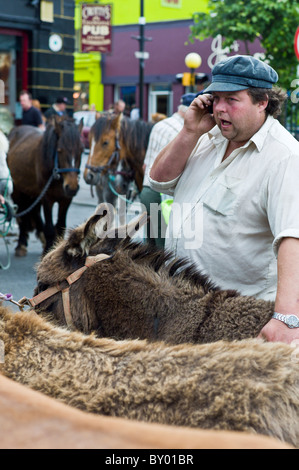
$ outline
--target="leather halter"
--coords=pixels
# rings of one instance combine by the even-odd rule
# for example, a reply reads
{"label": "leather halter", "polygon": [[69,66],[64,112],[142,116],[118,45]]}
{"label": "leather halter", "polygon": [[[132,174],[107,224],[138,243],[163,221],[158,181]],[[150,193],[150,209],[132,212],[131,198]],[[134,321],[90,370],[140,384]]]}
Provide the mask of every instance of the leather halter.
{"label": "leather halter", "polygon": [[86,270],[94,264],[105,259],[111,258],[111,256],[103,253],[94,256],[90,256],[86,258],[84,266],[78,269],[71,274],[65,279],[69,286],[63,289],[58,285],[50,287],[32,298],[28,298],[24,297],[19,301],[20,306],[29,305],[33,308],[37,306],[45,300],[53,296],[58,292],[62,293],[63,306],[64,310],[64,314],[67,325],[70,329],[75,330],[75,325],[74,325],[70,308],[70,304],[69,289],[71,285],[79,279]]}
{"label": "leather halter", "polygon": [[63,173],[72,172],[80,173],[80,168],[73,167],[67,168],[61,168],[59,167],[58,152],[56,151],[54,158],[54,162],[53,175],[54,179],[59,179],[61,174]]}
{"label": "leather halter", "polygon": [[119,133],[120,132],[116,131],[115,136],[115,148],[107,163],[108,164],[106,164],[102,166],[95,166],[87,164],[86,165],[85,167],[95,173],[100,173],[105,170],[109,171],[113,163],[116,162],[116,166],[117,165],[120,159],[120,151],[121,149],[119,139]]}

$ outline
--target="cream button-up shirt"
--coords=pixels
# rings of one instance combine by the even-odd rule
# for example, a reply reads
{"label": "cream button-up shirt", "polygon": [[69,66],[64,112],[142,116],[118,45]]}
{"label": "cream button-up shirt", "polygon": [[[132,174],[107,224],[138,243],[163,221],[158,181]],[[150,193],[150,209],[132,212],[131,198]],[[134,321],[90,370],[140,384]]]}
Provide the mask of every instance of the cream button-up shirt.
{"label": "cream button-up shirt", "polygon": [[151,188],[174,196],[174,201],[167,231],[165,247],[173,251],[175,256],[188,258],[219,287],[225,289],[236,289],[243,295],[250,295],[267,300],[274,300],[276,295],[277,281],[277,254],[280,241],[284,237],[292,237],[299,238],[299,142],[273,117],[269,116],[257,133],[243,146],[233,151],[226,159],[222,161],[228,142],[222,135],[217,126],[200,138],[188,161],[182,174],[174,180],[160,183],[150,179]]}

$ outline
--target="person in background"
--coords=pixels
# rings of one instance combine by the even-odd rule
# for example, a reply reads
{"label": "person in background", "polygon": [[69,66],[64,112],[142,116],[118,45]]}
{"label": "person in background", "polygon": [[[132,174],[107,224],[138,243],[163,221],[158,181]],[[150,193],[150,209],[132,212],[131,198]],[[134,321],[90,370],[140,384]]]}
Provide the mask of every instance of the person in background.
{"label": "person in background", "polygon": [[22,122],[23,125],[29,125],[40,128],[40,129],[44,130],[45,126],[43,121],[41,112],[33,106],[32,99],[32,95],[27,91],[24,90],[20,93],[19,100],[23,111]]}
{"label": "person in background", "polygon": [[66,97],[58,96],[54,104],[44,113],[45,118],[48,120],[50,117],[55,116],[68,116],[66,109],[68,103],[68,99]]}
{"label": "person in background", "polygon": [[[149,215],[151,215],[150,204],[155,203],[157,208],[161,203],[162,199],[161,194],[151,189],[149,179],[149,172],[158,154],[178,133],[182,129],[184,122],[184,116],[190,104],[197,94],[193,93],[187,93],[182,96],[180,104],[177,111],[169,118],[163,119],[154,125],[150,135],[149,142],[144,162],[144,173],[143,188],[140,194],[140,200],[145,207]],[[164,236],[166,228],[163,217],[161,217],[161,210],[159,209],[157,214],[153,214],[147,225],[147,241],[151,244],[164,248]]]}
{"label": "person in background", "polygon": [[133,120],[138,120],[139,118],[139,109],[136,104],[133,104],[130,112],[130,119]]}
{"label": "person in background", "polygon": [[120,99],[118,101],[114,103],[112,111],[115,114],[119,114],[124,113],[126,105],[124,101]]}

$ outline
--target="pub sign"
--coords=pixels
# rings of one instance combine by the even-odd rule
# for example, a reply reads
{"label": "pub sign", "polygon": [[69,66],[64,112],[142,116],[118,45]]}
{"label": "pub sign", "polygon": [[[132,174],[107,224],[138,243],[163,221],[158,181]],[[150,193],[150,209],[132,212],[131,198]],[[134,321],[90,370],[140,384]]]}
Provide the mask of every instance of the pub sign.
{"label": "pub sign", "polygon": [[81,53],[96,52],[107,53],[111,52],[112,40],[112,27],[111,23],[112,9],[112,5],[104,4],[82,4],[81,7],[82,18],[81,27]]}

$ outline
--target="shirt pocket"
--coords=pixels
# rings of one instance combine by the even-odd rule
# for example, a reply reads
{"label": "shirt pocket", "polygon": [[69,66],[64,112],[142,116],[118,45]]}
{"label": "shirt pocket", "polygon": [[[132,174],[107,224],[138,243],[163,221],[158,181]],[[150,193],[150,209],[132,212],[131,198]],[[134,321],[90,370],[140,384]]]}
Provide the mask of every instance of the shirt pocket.
{"label": "shirt pocket", "polygon": [[227,175],[223,175],[216,179],[201,198],[201,202],[209,209],[217,213],[221,214],[225,216],[231,216],[234,214],[239,202],[239,198],[238,197],[242,188],[242,183],[243,179],[236,177]]}

